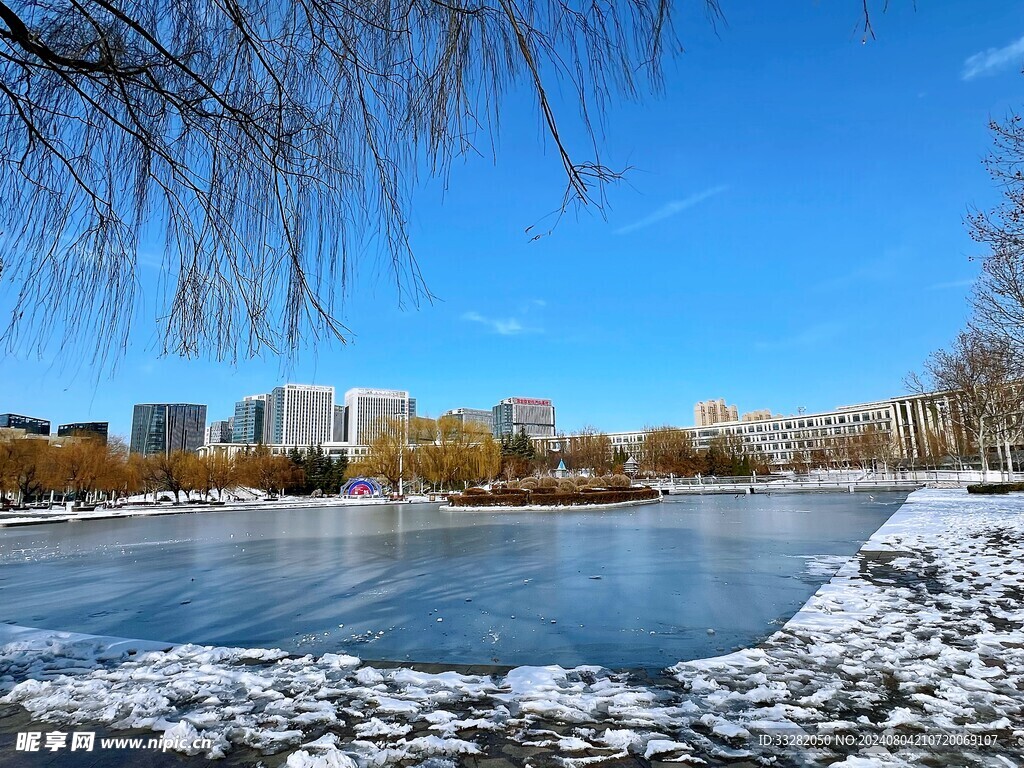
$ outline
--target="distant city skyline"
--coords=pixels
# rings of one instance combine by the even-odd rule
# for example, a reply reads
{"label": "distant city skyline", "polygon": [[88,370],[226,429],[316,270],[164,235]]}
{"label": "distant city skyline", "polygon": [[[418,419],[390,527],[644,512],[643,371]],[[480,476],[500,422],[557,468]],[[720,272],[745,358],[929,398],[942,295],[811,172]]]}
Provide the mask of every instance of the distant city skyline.
{"label": "distant city skyline", "polygon": [[[423,416],[430,418],[453,417],[464,423],[475,420],[485,423],[498,437],[503,430],[494,417],[502,406],[509,409],[506,419],[513,420],[513,403],[533,417],[543,413],[542,421],[550,418],[552,429],[526,430],[534,437],[570,434],[584,428],[596,428],[599,432],[610,433],[639,432],[648,427],[671,426],[690,428],[731,423],[748,423],[781,418],[798,418],[807,414],[824,414],[869,403],[916,395],[903,392],[879,398],[864,398],[812,409],[802,406],[790,413],[773,413],[771,409],[759,409],[741,413],[736,405],[726,405],[724,398],[696,402],[690,411],[692,419],[675,421],[649,421],[619,429],[606,428],[591,421],[570,430],[554,423],[554,401],[546,399],[503,398],[493,409],[456,408],[435,413],[418,411],[417,400],[406,390],[354,387],[343,394],[351,405],[366,400],[377,404],[371,414],[362,419],[365,428],[385,417],[395,417],[404,411],[400,406],[382,405],[381,397],[393,399],[398,403],[405,402],[410,417]],[[234,415],[222,420],[203,403],[190,406],[207,408],[206,425],[203,435],[207,444],[212,433],[232,437],[223,442],[265,442],[269,444],[308,444],[309,440],[286,440],[267,435],[263,439],[248,437],[234,440],[240,405],[262,405],[277,392],[310,390],[331,391],[332,396],[338,388],[330,385],[311,385],[295,382],[283,382],[266,395],[248,395],[235,401]],[[343,415],[347,407],[339,404],[321,416],[310,414],[294,423],[291,429],[308,429],[311,424],[323,423],[330,432],[330,436],[312,443],[339,443],[353,441],[340,439],[336,430],[340,408]],[[0,414],[0,426],[4,426],[3,417],[12,416],[44,424],[55,423],[44,415]],[[134,412],[151,406],[147,404],[133,404]],[[132,430],[123,435],[127,443]],[[532,419],[526,419],[524,423],[534,426]],[[521,423],[516,419],[516,432]],[[369,441],[352,443],[363,445]]]}
{"label": "distant city skyline", "polygon": [[[982,14],[970,4],[894,4],[872,18],[877,38],[861,45],[857,7],[839,3],[780,7],[754,3],[725,8],[727,23],[712,31],[704,19],[689,15],[679,31],[687,52],[667,68],[664,93],[637,103],[614,102],[609,109],[601,160],[613,168],[632,167],[627,183],[609,189],[605,216],[585,212],[551,220],[564,184],[556,152],[537,158],[538,121],[530,93],[515,93],[505,106],[497,159],[470,157],[453,167],[448,181],[420,181],[409,211],[411,244],[436,302],[400,308],[394,289],[370,263],[357,268],[339,319],[354,331],[348,346],[311,340],[286,364],[273,355],[232,365],[154,356],[160,345],[151,310],[134,318],[126,354],[113,372],[90,368],[91,350],[34,349],[4,356],[0,410],[47,419],[53,424],[108,421],[110,435],[128,436],[134,402],[205,402],[210,420],[227,420],[241,397],[292,381],[329,386],[398,388],[415,394],[421,414],[437,416],[453,408],[487,409],[511,393],[535,393],[555,401],[560,432],[591,425],[606,432],[691,422],[693,404],[714,394],[747,410],[795,414],[902,395],[904,376],[954,337],[965,321],[980,249],[962,223],[972,205],[985,210],[999,197],[981,162],[993,145],[987,123],[1021,106],[1024,6],[1007,2],[988,4]],[[157,256],[140,262],[139,293],[155,297],[165,276]],[[553,107],[567,117],[564,138],[582,158],[587,150],[568,118],[576,107],[552,92]]]}

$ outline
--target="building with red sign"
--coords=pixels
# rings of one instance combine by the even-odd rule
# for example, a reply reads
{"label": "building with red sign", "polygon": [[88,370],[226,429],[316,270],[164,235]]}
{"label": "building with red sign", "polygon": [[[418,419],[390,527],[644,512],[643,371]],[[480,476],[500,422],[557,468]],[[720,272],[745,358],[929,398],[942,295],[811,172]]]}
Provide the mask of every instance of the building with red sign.
{"label": "building with red sign", "polygon": [[532,437],[553,437],[555,433],[555,411],[552,401],[548,399],[511,397],[501,401],[492,408],[494,435],[499,438],[507,434],[516,434],[522,430]]}

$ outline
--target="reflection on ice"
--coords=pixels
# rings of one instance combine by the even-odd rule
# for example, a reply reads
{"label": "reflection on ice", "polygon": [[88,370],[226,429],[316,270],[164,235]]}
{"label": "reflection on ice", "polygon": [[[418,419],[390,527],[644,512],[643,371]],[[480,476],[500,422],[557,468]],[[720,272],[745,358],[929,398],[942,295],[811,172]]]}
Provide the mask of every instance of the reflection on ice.
{"label": "reflection on ice", "polygon": [[791,615],[892,512],[859,493],[815,496],[673,497],[658,505],[597,512],[452,514],[430,505],[239,511],[0,530],[0,597],[8,620],[27,625],[158,640],[244,646],[271,646],[304,653],[350,651],[368,658],[463,663],[600,663],[610,667],[663,667],[680,659],[708,656],[751,644],[771,631],[774,620]]}

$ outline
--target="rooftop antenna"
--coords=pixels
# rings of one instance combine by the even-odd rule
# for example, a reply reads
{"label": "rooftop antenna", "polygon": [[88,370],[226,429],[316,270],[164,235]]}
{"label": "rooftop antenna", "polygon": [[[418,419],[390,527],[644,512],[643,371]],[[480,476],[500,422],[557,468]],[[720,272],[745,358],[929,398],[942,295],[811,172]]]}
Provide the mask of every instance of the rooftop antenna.
{"label": "rooftop antenna", "polygon": [[803,406],[799,406],[798,409],[798,415],[804,415],[807,409]]}

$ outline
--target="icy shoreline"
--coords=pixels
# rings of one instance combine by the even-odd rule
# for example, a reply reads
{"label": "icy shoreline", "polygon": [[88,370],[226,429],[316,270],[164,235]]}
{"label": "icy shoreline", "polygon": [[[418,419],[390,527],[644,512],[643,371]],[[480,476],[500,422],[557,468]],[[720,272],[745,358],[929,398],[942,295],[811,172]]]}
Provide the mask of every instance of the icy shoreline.
{"label": "icy shoreline", "polygon": [[649,684],[597,667],[520,667],[495,676],[369,668],[352,656],[290,657],[280,650],[176,647],[0,625],[0,702],[20,704],[38,719],[60,724],[99,723],[113,729],[141,728],[213,739],[212,758],[242,745],[271,754],[289,752],[288,766],[318,766],[453,765],[469,756],[499,758],[516,765],[582,767],[614,759],[637,765],[656,763],[712,764],[839,765],[848,768],[897,765],[1016,766],[1024,746],[1024,497],[973,497],[962,491],[926,490],[916,492],[787,624],[758,647],[715,658],[678,663],[665,683]]}
{"label": "icy shoreline", "polygon": [[127,505],[120,507],[101,508],[87,511],[68,512],[58,507],[51,510],[22,510],[18,512],[0,514],[0,527],[9,527],[57,523],[131,518],[138,517],[251,511],[258,510],[278,510],[283,511],[316,507],[353,508],[394,504],[441,504],[424,496],[414,496],[402,501],[397,501],[381,498],[364,499],[357,497],[349,498],[327,497],[321,498],[299,497],[288,497],[275,501],[255,500],[249,501],[227,502],[223,505],[198,503],[191,504]]}

